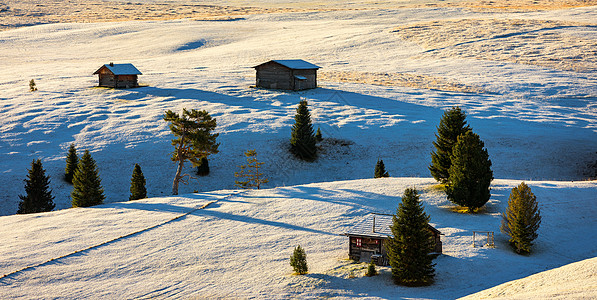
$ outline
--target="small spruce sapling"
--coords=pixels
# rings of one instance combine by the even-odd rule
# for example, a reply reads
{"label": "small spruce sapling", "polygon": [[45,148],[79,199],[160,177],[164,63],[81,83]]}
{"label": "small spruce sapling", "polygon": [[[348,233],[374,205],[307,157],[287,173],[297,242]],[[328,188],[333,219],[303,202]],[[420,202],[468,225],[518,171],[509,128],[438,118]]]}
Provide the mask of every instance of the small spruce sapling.
{"label": "small spruce sapling", "polygon": [[321,142],[323,139],[322,134],[319,127],[318,128],[316,132],[315,137],[317,142]]}
{"label": "small spruce sapling", "polygon": [[378,160],[375,167],[374,178],[390,177],[387,171],[385,170],[385,166],[383,162],[383,160],[378,159]]}
{"label": "small spruce sapling", "polygon": [[37,91],[36,83],[35,83],[34,79],[31,79],[29,82],[29,88],[31,92],[36,91]]}
{"label": "small spruce sapling", "polygon": [[146,187],[146,180],[139,165],[135,163],[134,169],[132,174],[130,190],[131,196],[130,194],[129,200],[136,200],[146,198],[147,194]]}
{"label": "small spruce sapling", "polygon": [[368,264],[367,272],[366,270],[365,276],[370,277],[378,275],[378,273],[376,269],[375,264],[372,259],[372,261]]}
{"label": "small spruce sapling", "polygon": [[298,275],[302,275],[307,273],[308,271],[308,267],[306,258],[306,254],[302,247],[299,244],[294,250],[293,254],[290,258],[290,264],[293,268],[293,269]]}
{"label": "small spruce sapling", "polygon": [[66,157],[66,165],[64,178],[67,182],[72,184],[73,183],[73,179],[74,173],[77,168],[78,162],[78,158],[76,150],[74,143],[71,143]]}
{"label": "small spruce sapling", "polygon": [[207,157],[202,157],[199,162],[199,163],[197,167],[196,174],[200,176],[205,176],[209,175],[210,171],[209,164]]}
{"label": "small spruce sapling", "polygon": [[31,166],[26,179],[24,180],[25,184],[25,195],[18,195],[21,200],[19,203],[17,214],[23,214],[43,212],[47,212],[53,210],[55,206],[53,201],[52,190],[48,188],[50,183],[49,176],[45,176],[45,172],[40,159],[32,161]]}

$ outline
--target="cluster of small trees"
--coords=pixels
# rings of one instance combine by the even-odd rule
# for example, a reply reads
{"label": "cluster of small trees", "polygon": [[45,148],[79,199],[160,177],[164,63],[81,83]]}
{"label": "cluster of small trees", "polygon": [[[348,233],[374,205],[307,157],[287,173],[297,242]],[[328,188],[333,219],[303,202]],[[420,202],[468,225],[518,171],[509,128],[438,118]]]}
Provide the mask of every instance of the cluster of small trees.
{"label": "cluster of small trees", "polygon": [[[451,202],[467,208],[468,212],[474,212],[486,204],[490,197],[490,185],[493,178],[489,156],[483,142],[477,134],[473,133],[471,128],[466,123],[466,114],[458,107],[453,107],[452,109],[445,111],[437,129],[436,140],[433,144],[436,149],[432,154],[432,162],[429,169],[435,179],[445,185],[447,197]],[[512,190],[506,211],[503,215],[501,230],[510,237],[510,243],[517,253],[530,253],[532,242],[536,238],[541,218],[536,198],[529,188],[524,182]]]}
{"label": "cluster of small trees", "polygon": [[[88,207],[103,204],[105,197],[96,163],[87,149],[79,159],[75,144],[70,144],[66,158],[66,166],[64,176],[64,180],[73,185],[73,189],[71,193],[71,201],[72,207]],[[45,174],[41,160],[37,159],[32,162],[25,183],[25,195],[19,195],[20,200],[17,214],[25,214],[51,211],[55,208],[54,197],[52,191],[49,187],[50,177]],[[147,193],[145,186],[146,182],[143,174],[139,165],[135,164],[131,180],[130,195],[129,200],[135,200],[145,198]]]}

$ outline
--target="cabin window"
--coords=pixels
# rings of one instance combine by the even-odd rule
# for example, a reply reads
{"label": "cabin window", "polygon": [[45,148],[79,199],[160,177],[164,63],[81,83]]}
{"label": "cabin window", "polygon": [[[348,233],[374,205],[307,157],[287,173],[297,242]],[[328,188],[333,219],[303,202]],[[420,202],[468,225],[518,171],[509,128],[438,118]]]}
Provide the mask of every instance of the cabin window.
{"label": "cabin window", "polygon": [[356,246],[358,247],[362,247],[362,239],[360,238],[356,238]]}

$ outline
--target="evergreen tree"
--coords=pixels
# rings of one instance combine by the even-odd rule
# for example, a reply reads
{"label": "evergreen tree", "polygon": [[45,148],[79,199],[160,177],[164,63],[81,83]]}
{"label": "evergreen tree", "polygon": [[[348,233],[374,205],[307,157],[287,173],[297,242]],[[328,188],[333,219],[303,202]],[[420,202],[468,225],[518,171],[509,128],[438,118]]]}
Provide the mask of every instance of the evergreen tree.
{"label": "evergreen tree", "polygon": [[302,247],[299,244],[294,250],[293,254],[290,258],[290,264],[295,272],[300,275],[306,274],[308,271],[308,267],[306,259],[306,254]]}
{"label": "evergreen tree", "polygon": [[509,197],[508,206],[505,213],[502,214],[501,231],[510,237],[509,241],[514,250],[520,254],[527,254],[531,252],[532,243],[538,236],[537,232],[541,222],[541,218],[536,197],[528,186],[523,182],[518,186],[513,188]]}
{"label": "evergreen tree", "polygon": [[484,205],[490,199],[490,185],[493,178],[493,173],[491,169],[491,161],[482,141],[479,136],[471,131],[468,132],[458,137],[458,140],[454,147],[451,158],[452,164],[449,170],[449,179],[446,188],[447,198],[452,202],[463,207],[467,207],[469,212],[473,212]]}
{"label": "evergreen tree", "polygon": [[36,83],[35,83],[34,79],[31,79],[29,83],[29,87],[31,92],[36,91],[37,91]]}
{"label": "evergreen tree", "polygon": [[219,134],[211,134],[216,127],[216,119],[211,117],[207,111],[203,110],[199,111],[194,109],[190,110],[183,109],[182,115],[175,113],[170,110],[166,111],[163,117],[165,121],[170,122],[169,126],[175,137],[172,141],[172,144],[175,148],[171,159],[178,164],[176,173],[173,181],[172,192],[173,195],[178,195],[178,187],[180,182],[187,183],[189,182],[183,178],[192,176],[188,174],[182,174],[184,166],[184,162],[188,160],[195,166],[199,165],[202,158],[212,154],[218,153],[219,144],[215,142]]}
{"label": "evergreen tree", "polygon": [[25,184],[25,195],[19,195],[20,200],[17,214],[23,214],[43,212],[47,212],[53,210],[55,206],[53,201],[52,190],[48,188],[50,183],[49,176],[45,176],[45,171],[43,167],[40,159],[32,161],[31,166],[26,179],[24,180]]}
{"label": "evergreen tree", "polygon": [[369,277],[376,276],[378,273],[375,266],[375,264],[372,259],[368,266],[367,270],[365,274],[365,276]]}
{"label": "evergreen tree", "polygon": [[404,194],[397,210],[397,214],[393,218],[393,223],[390,228],[393,236],[388,240],[386,249],[387,249],[389,261],[392,269],[392,275],[396,284],[411,286],[417,286],[428,285],[432,283],[435,273],[433,261],[434,239],[429,227],[429,217],[425,212],[416,189],[408,188],[404,192]]}
{"label": "evergreen tree", "polygon": [[147,194],[146,187],[146,181],[141,169],[139,165],[135,163],[134,169],[132,174],[130,190],[131,196],[130,194],[129,200],[136,200],[146,198]]}
{"label": "evergreen tree", "polygon": [[88,150],[86,150],[78,163],[78,165],[73,178],[73,190],[71,193],[72,207],[88,207],[102,204],[105,198],[101,184],[101,180],[99,176],[95,161],[91,156]]}
{"label": "evergreen tree", "polygon": [[457,141],[458,136],[465,133],[471,129],[466,123],[466,114],[458,107],[452,107],[452,109],[445,111],[437,128],[436,140],[433,144],[437,150],[431,153],[432,158],[432,162],[429,169],[433,177],[438,181],[442,183],[447,183],[449,176],[449,169],[452,163],[451,160],[451,156],[453,147]]}
{"label": "evergreen tree", "polygon": [[295,123],[292,129],[290,142],[291,144],[291,152],[297,157],[303,160],[312,161],[317,157],[316,139],[313,130],[310,113],[307,106],[308,104],[306,100],[301,100],[296,110]]}
{"label": "evergreen tree", "polygon": [[245,181],[235,180],[236,185],[244,189],[249,189],[253,187],[257,187],[257,189],[260,189],[261,184],[269,182],[269,180],[263,177],[264,174],[259,172],[259,170],[264,163],[257,160],[256,155],[257,155],[256,150],[248,150],[244,153],[247,158],[247,165],[240,165],[241,171],[235,173],[235,177],[239,177],[247,179]]}
{"label": "evergreen tree", "polygon": [[68,153],[66,157],[66,162],[65,175],[64,177],[67,182],[72,184],[73,177],[74,173],[77,168],[78,161],[78,157],[76,151],[76,149],[74,143],[71,143],[69,147]]}
{"label": "evergreen tree", "polygon": [[319,127],[318,128],[316,132],[315,137],[317,142],[321,142],[323,139],[322,134]]}
{"label": "evergreen tree", "polygon": [[209,164],[207,157],[202,157],[199,161],[199,166],[198,164],[196,174],[200,176],[208,176],[210,171]]}
{"label": "evergreen tree", "polygon": [[377,163],[376,164],[374,174],[374,178],[390,177],[387,171],[385,170],[385,166],[383,162],[383,160],[378,159]]}

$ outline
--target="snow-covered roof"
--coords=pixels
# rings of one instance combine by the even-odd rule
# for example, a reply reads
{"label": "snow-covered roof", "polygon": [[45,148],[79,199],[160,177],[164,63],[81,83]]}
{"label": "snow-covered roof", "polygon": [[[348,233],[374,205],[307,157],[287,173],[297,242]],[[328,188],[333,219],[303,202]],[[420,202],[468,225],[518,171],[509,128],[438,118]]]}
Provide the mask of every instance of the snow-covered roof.
{"label": "snow-covered roof", "polygon": [[307,80],[307,78],[303,76],[297,75],[294,76],[294,77],[299,80]]}
{"label": "snow-covered roof", "polygon": [[114,64],[110,63],[112,64],[106,64],[95,72],[94,74],[98,74],[100,70],[104,67],[105,67],[111,71],[114,75],[141,75],[142,73],[133,65],[129,63],[119,64]]}
{"label": "snow-covered roof", "polygon": [[[392,237],[392,233],[390,227],[393,223],[393,215],[379,214],[372,213],[367,215],[363,219],[348,230],[349,231],[343,235],[352,236],[363,236],[367,237],[388,238]],[[434,228],[433,226],[429,225],[429,229],[436,234],[441,235],[441,232]]]}
{"label": "snow-covered roof", "polygon": [[274,62],[284,66],[291,69],[319,69],[320,67],[300,59],[294,59],[290,60],[273,60],[259,65],[252,68],[255,68],[267,63],[272,62]]}
{"label": "snow-covered roof", "polygon": [[388,238],[392,236],[390,228],[393,222],[393,216],[389,215],[377,214],[372,213],[365,216],[366,217],[356,224],[351,228],[343,235],[354,236],[362,236],[384,238]]}

